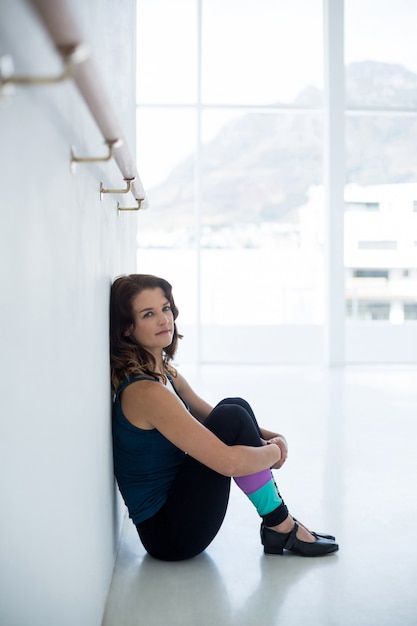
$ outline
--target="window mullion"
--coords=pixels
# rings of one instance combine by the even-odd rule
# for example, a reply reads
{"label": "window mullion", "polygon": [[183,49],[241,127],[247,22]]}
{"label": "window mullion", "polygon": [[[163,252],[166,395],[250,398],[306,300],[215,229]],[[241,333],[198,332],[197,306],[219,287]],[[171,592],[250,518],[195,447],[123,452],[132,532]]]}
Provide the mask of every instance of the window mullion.
{"label": "window mullion", "polygon": [[344,197],[345,163],[344,98],[345,84],[344,61],[344,0],[324,0],[324,45],[325,121],[324,158],[325,218],[325,324],[324,328],[325,338],[325,360],[328,365],[345,364],[345,309],[344,250]]}
{"label": "window mullion", "polygon": [[197,67],[196,120],[196,134],[195,167],[194,179],[195,189],[195,198],[194,202],[195,212],[194,220],[195,234],[196,268],[196,361],[199,365],[202,360],[202,318],[201,303],[202,299],[201,294],[202,288],[201,281],[202,277],[201,264],[201,243],[202,201],[202,4],[203,0],[196,0],[197,4]]}

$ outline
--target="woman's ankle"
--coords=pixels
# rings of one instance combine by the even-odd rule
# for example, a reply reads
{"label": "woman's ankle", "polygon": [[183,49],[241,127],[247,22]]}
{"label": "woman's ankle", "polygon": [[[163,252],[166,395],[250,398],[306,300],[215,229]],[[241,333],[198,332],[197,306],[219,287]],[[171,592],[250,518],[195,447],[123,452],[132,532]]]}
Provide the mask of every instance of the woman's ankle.
{"label": "woman's ankle", "polygon": [[[277,532],[284,534],[290,533],[294,529],[295,522],[290,513],[283,522],[278,525],[269,528]],[[316,541],[316,537],[306,528],[301,524],[297,524],[298,527],[296,535],[298,539],[302,541],[312,543]]]}
{"label": "woman's ankle", "polygon": [[277,525],[270,527],[269,528],[277,532],[284,533],[290,533],[294,526],[294,521],[290,514],[288,514],[288,515],[284,521]]}

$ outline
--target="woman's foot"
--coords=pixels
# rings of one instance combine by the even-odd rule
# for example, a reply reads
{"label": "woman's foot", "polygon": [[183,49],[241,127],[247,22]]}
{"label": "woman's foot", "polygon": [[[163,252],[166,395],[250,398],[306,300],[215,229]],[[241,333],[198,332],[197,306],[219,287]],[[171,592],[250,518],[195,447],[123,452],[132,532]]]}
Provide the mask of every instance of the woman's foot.
{"label": "woman's foot", "polygon": [[261,538],[265,554],[282,554],[284,550],[289,550],[302,556],[320,556],[337,551],[339,547],[335,541],[312,533],[303,526],[299,526],[298,522],[289,515],[281,524],[270,528],[261,525]]}
{"label": "woman's foot", "polygon": [[[317,541],[317,537],[311,532],[302,524],[299,522],[297,522],[298,527],[296,531],[296,536],[299,540],[304,542],[313,543]],[[271,527],[266,527],[276,532],[281,533],[290,533],[293,529],[296,522],[289,513],[289,515],[283,522],[278,525]]]}
{"label": "woman's foot", "polygon": [[305,525],[300,522],[295,518],[293,518],[294,522],[297,522],[299,526],[304,528],[313,535],[318,538],[320,537],[322,538],[329,539],[333,541],[336,539],[334,535],[321,533],[314,531],[310,531]]}

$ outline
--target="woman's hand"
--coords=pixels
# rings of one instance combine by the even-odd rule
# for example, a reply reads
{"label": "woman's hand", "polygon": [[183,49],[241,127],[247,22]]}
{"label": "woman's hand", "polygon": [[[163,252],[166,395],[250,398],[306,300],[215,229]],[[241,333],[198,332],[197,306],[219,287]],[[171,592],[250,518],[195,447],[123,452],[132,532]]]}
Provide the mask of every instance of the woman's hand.
{"label": "woman's hand", "polygon": [[270,469],[280,469],[285,462],[288,456],[288,445],[286,439],[282,435],[278,435],[268,440],[263,440],[264,445],[274,444],[278,446],[281,452],[281,456],[280,460],[275,463]]}

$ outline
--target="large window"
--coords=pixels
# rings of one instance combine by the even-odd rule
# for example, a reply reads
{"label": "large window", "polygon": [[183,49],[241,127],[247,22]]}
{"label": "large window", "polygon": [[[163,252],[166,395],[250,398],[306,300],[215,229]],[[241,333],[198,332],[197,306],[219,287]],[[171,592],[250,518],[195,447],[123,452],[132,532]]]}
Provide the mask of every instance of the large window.
{"label": "large window", "polygon": [[[181,313],[181,328],[194,337],[195,357],[203,361],[224,360],[313,362],[322,359],[326,319],[325,226],[324,151],[323,4],[321,0],[260,0],[253,2],[234,0],[138,0],[137,126],[139,168],[151,208],[139,216],[138,270],[160,274],[172,281]],[[368,0],[348,0],[345,7],[346,121],[345,254],[346,319],[348,323],[384,323],[404,326],[417,318],[417,235],[417,167],[414,155],[417,136],[417,62],[411,16],[417,17],[417,7],[403,0],[395,4]],[[349,358],[366,360],[366,350],[357,357],[351,349]],[[402,45],[385,45],[394,38]]]}
{"label": "large window", "polygon": [[351,320],[377,320],[400,324],[417,317],[417,213],[415,209],[417,201],[417,43],[412,31],[417,19],[417,5],[407,0],[401,0],[397,3],[356,0],[349,0],[345,4],[346,95],[347,116],[346,135],[345,247],[347,316]]}

